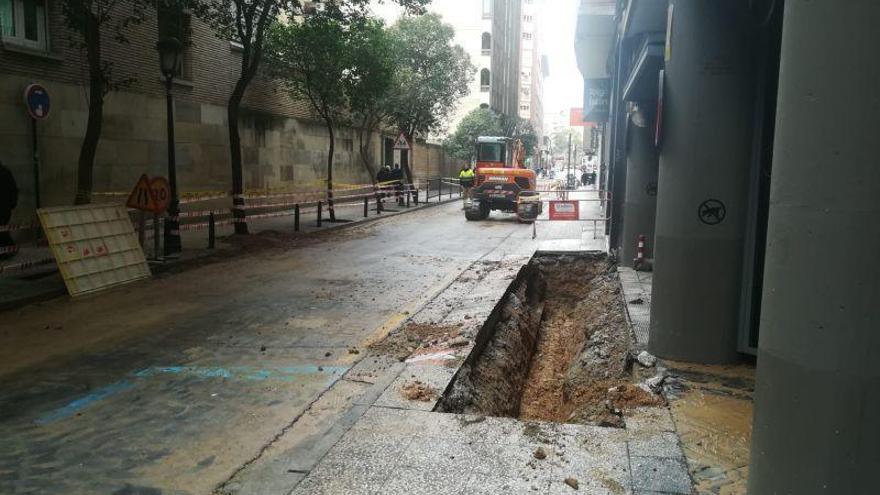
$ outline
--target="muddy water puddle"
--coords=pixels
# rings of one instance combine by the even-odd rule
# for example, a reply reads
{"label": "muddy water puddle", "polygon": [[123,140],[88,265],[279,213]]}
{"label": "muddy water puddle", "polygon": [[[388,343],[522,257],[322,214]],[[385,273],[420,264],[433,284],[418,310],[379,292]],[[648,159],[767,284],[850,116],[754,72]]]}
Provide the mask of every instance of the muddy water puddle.
{"label": "muddy water puddle", "polygon": [[670,407],[695,486],[699,494],[745,495],[747,491],[748,469],[752,428],[754,365],[746,364],[731,366],[713,366],[666,362],[670,372],[679,378],[681,386],[670,398]]}
{"label": "muddy water puddle", "polygon": [[615,268],[602,254],[589,255],[538,255],[525,268],[481,332],[474,352],[470,355],[438,407],[440,411],[516,417],[527,420],[580,423],[623,427],[625,411],[637,407],[663,404],[663,399],[636,386],[626,363],[631,342]]}

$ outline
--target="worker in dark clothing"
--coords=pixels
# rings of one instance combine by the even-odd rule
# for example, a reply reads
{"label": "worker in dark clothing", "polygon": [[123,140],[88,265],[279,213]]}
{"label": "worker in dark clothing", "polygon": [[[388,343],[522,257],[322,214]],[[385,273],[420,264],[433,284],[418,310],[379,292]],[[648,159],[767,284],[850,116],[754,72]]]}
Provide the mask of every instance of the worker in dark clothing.
{"label": "worker in dark clothing", "polygon": [[[11,171],[0,163],[0,227],[4,227],[10,222],[13,209],[17,206],[19,190]],[[14,249],[15,245],[13,240],[9,231],[4,229],[0,233],[0,259],[4,259],[11,258],[15,253]]]}
{"label": "worker in dark clothing", "polygon": [[388,165],[384,165],[379,171],[376,178],[377,182],[381,183],[386,182],[390,180],[390,174],[391,170]]}
{"label": "worker in dark clothing", "polygon": [[388,165],[383,165],[380,169],[376,176],[377,188],[377,211],[381,211],[383,207],[383,202],[386,195],[385,191],[387,187],[386,182],[390,180],[390,174],[391,170]]}

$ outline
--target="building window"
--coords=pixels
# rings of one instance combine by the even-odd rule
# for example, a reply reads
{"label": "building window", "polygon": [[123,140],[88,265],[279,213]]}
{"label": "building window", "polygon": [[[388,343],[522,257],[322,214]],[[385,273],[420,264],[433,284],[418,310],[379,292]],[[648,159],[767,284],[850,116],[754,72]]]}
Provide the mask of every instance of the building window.
{"label": "building window", "polygon": [[3,42],[44,51],[48,50],[48,42],[45,0],[0,0],[0,32],[2,36]]}
{"label": "building window", "polygon": [[492,46],[491,45],[492,41],[491,40],[491,34],[485,31],[482,35],[481,43],[482,55],[490,55]]}
{"label": "building window", "polygon": [[523,17],[523,21],[529,23],[531,23],[533,20],[533,16],[529,15],[524,15]]}
{"label": "building window", "polygon": [[294,165],[282,165],[280,171],[281,169],[281,181],[290,182],[294,181]]}
{"label": "building window", "polygon": [[482,16],[484,19],[488,19],[492,18],[492,4],[493,0],[482,0]]}
{"label": "building window", "polygon": [[489,70],[485,68],[481,70],[480,77],[480,86],[481,92],[488,92],[490,88],[491,81],[490,72]]}
{"label": "building window", "polygon": [[179,60],[180,65],[178,72],[180,79],[192,80],[192,69],[191,16],[189,12],[183,9],[183,2],[172,0],[158,1],[157,10],[158,40],[172,37],[177,38],[183,46]]}
{"label": "building window", "polygon": [[532,33],[523,32],[522,35],[522,39],[527,40],[531,40],[532,38]]}

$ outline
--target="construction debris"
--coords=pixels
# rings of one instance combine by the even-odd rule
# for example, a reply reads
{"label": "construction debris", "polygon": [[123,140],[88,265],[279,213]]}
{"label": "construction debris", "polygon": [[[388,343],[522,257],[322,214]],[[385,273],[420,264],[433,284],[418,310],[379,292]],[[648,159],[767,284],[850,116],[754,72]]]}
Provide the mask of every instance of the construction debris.
{"label": "construction debris", "polygon": [[651,354],[646,351],[641,351],[636,357],[637,362],[644,367],[648,368],[652,367],[656,364],[657,358]]}

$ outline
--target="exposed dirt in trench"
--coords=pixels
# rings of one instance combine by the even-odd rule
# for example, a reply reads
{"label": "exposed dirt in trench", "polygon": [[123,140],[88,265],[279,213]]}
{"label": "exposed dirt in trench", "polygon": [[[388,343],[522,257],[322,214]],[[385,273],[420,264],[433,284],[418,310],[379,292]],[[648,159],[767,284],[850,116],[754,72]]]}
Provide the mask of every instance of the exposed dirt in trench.
{"label": "exposed dirt in trench", "polygon": [[548,285],[539,340],[520,400],[520,417],[524,419],[564,422],[568,421],[622,426],[619,412],[634,407],[659,404],[659,398],[632,384],[626,368],[626,358],[630,344],[624,310],[620,298],[616,271],[608,261],[582,259],[569,263],[547,263],[541,268]]}
{"label": "exposed dirt in trench", "polygon": [[532,420],[623,426],[622,413],[631,408],[663,404],[663,398],[634,385],[626,362],[630,347],[629,333],[615,268],[602,256],[558,256],[544,255],[531,262],[533,273],[509,294],[490,340],[482,354],[463,366],[451,390],[441,403],[440,410],[516,417]]}

